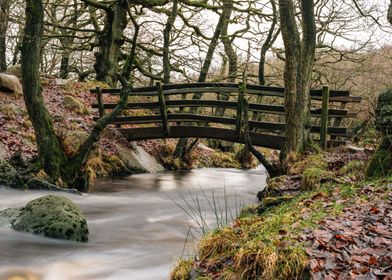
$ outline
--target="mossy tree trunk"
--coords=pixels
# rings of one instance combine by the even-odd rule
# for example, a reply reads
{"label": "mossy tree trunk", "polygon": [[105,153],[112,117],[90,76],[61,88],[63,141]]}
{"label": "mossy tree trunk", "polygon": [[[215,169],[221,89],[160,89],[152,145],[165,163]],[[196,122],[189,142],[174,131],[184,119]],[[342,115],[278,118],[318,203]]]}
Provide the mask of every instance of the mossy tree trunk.
{"label": "mossy tree trunk", "polygon": [[0,72],[4,72],[7,68],[6,57],[6,38],[8,26],[9,12],[11,1],[9,0],[0,0]]}
{"label": "mossy tree trunk", "polygon": [[95,54],[95,61],[94,68],[96,72],[96,79],[99,81],[105,82],[112,86],[116,86],[118,66],[121,55],[121,48],[124,42],[124,35],[123,33],[128,23],[127,14],[128,5],[127,0],[120,0],[114,2],[109,6],[105,8],[105,18],[104,29],[98,34],[98,50]]}
{"label": "mossy tree trunk", "polygon": [[38,155],[40,163],[47,174],[55,181],[61,179],[68,183],[72,184],[82,168],[93,146],[97,141],[105,128],[123,109],[126,105],[130,91],[130,87],[124,76],[132,67],[134,59],[138,32],[135,33],[131,52],[126,61],[123,74],[119,76],[121,82],[123,86],[120,96],[120,100],[116,107],[108,114],[99,119],[87,139],[81,146],[77,154],[71,158],[67,158],[62,146],[56,135],[51,117],[45,106],[40,83],[40,76],[39,69],[41,61],[41,47],[43,31],[44,8],[41,0],[26,0],[26,21],[22,46],[22,81],[24,90],[23,94],[27,110],[35,132],[38,149]]}
{"label": "mossy tree trunk", "polygon": [[43,32],[43,27],[44,8],[41,1],[33,0],[26,0],[26,20],[25,29],[22,46],[22,52],[21,56],[22,64],[22,80],[24,91],[24,99],[29,116],[35,131],[39,157],[40,161],[47,174],[56,179],[61,177],[61,168],[66,161],[66,157],[59,141],[56,136],[53,125],[52,119],[45,106],[41,89],[39,69],[41,61],[41,44]]}
{"label": "mossy tree trunk", "polygon": [[281,153],[281,159],[284,166],[288,155],[292,153],[300,153],[307,149],[310,139],[310,104],[309,85],[314,62],[316,38],[316,30],[313,0],[300,0],[302,32],[302,40],[296,22],[296,12],[293,0],[279,0],[281,31],[285,47],[285,70],[284,74],[285,94],[286,139],[284,148]]}

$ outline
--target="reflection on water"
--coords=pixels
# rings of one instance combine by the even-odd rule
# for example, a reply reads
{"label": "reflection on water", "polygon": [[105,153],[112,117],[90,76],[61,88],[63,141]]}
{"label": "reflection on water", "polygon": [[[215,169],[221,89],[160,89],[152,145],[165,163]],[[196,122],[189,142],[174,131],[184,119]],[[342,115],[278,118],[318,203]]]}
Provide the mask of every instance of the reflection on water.
{"label": "reflection on water", "polygon": [[[200,206],[201,214],[210,225],[216,221],[210,203],[214,199],[224,209],[226,200],[232,214],[240,201],[248,203],[255,202],[255,194],[266,184],[263,168],[249,171],[230,169],[205,169],[183,172],[166,172],[159,174],[148,174],[134,175],[124,179],[105,180],[100,182],[91,194],[83,196],[63,194],[79,205],[87,218],[90,231],[89,244],[80,244],[55,240],[13,231],[9,226],[0,227],[0,280],[7,279],[12,276],[20,275],[21,279],[69,280],[90,279],[141,279],[166,279],[172,264],[178,256],[182,254],[189,226],[198,227],[196,221],[189,218],[180,207],[187,209],[194,207],[196,201]],[[0,188],[0,209],[23,206],[32,199],[48,194],[50,192],[25,192]],[[186,254],[192,254],[191,245],[187,245]]]}

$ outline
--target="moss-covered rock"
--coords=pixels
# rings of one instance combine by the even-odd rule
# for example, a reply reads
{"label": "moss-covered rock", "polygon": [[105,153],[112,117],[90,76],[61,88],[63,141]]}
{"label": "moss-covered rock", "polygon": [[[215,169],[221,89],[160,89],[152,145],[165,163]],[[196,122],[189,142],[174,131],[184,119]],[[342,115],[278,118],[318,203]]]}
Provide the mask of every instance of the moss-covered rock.
{"label": "moss-covered rock", "polygon": [[381,132],[383,138],[381,143],[370,162],[366,171],[366,177],[378,177],[387,176],[392,174],[392,109],[392,89],[388,89],[388,90],[380,94],[376,110],[376,125],[377,129]]}
{"label": "moss-covered rock", "polygon": [[21,209],[15,208],[10,208],[0,211],[0,226],[3,225],[11,224],[19,217],[21,213]]}
{"label": "moss-covered rock", "polygon": [[13,65],[7,68],[6,72],[4,73],[6,74],[15,76],[19,78],[20,79],[22,79],[22,75],[21,64],[17,64]]}
{"label": "moss-covered rock", "polygon": [[366,177],[370,178],[373,177],[377,178],[378,177],[388,176],[392,175],[392,150],[390,141],[388,139],[384,139],[382,144],[378,147],[369,164],[367,167],[366,172]]}
{"label": "moss-covered rock", "polygon": [[80,130],[76,130],[74,131],[69,131],[66,133],[62,144],[63,144],[64,149],[67,156],[70,157],[74,156],[78,151],[80,147],[88,137],[88,136],[87,132]]}
{"label": "moss-covered rock", "polygon": [[41,235],[52,238],[62,239],[80,242],[87,242],[89,233],[86,220],[79,207],[67,198],[55,195],[49,195],[34,200],[28,203],[21,211],[21,213],[12,223],[13,228],[17,230]]}
{"label": "moss-covered rock", "polygon": [[303,190],[314,190],[320,187],[321,186],[321,182],[329,177],[333,176],[332,173],[322,168],[318,167],[308,167],[310,168],[305,169],[302,175],[302,179],[301,181]]}
{"label": "moss-covered rock", "polygon": [[82,101],[75,97],[69,95],[65,95],[67,96],[64,96],[63,103],[62,103],[65,108],[76,113],[81,114],[88,114],[90,113],[87,107]]}
{"label": "moss-covered rock", "polygon": [[8,162],[2,159],[0,159],[0,185],[15,188],[20,188],[18,189],[24,188],[23,180],[22,179],[15,168],[11,166]]}

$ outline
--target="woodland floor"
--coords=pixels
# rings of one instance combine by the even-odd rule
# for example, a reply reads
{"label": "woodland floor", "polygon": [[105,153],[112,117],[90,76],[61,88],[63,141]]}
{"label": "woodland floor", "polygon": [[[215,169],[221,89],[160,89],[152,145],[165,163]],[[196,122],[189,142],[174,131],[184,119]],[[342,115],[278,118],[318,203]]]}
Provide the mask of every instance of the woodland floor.
{"label": "woodland floor", "polygon": [[362,201],[344,209],[341,215],[325,219],[319,223],[320,227],[309,234],[306,238],[313,242],[312,247],[307,250],[310,258],[310,268],[312,273],[313,279],[370,279],[379,279],[392,280],[392,182],[385,182],[387,188],[383,189],[375,188],[374,184],[368,184],[360,190],[360,194],[367,197],[368,201]]}

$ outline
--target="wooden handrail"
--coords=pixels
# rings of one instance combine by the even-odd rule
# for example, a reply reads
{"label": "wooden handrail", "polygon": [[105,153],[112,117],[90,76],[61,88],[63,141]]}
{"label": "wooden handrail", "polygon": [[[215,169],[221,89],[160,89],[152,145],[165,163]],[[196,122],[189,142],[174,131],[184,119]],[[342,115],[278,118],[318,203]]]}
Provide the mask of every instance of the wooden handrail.
{"label": "wooden handrail", "polygon": [[[166,100],[166,108],[187,107],[219,107],[229,109],[237,109],[237,101],[205,100]],[[279,115],[284,115],[284,106],[280,105],[272,105],[249,103],[249,111],[259,112],[263,113]],[[139,102],[137,103],[128,103],[125,109],[160,109],[160,102]],[[330,118],[347,117],[352,118],[358,115],[347,110],[337,109],[329,109],[328,114]],[[314,117],[321,117],[321,109],[312,109],[310,114]],[[117,104],[113,103],[103,104],[104,109],[114,109]],[[98,104],[92,104],[92,108],[98,108]]]}
{"label": "wooden handrail", "polygon": [[[230,83],[190,83],[188,84],[174,84],[162,85],[162,90],[165,95],[175,95],[187,93],[200,93],[204,92],[223,93],[238,92],[239,85]],[[256,85],[246,84],[247,94],[284,97],[284,87],[277,87]],[[152,96],[157,95],[156,87],[140,87],[132,89],[132,95],[147,96]],[[330,98],[341,97],[349,97],[349,91],[337,90],[330,90]],[[312,99],[321,100],[322,94],[322,90],[318,89],[311,89],[310,94]],[[116,88],[114,89],[102,89],[102,93],[118,95],[122,89]],[[90,91],[96,94],[96,88]],[[356,101],[347,101],[350,102],[358,102]]]}

